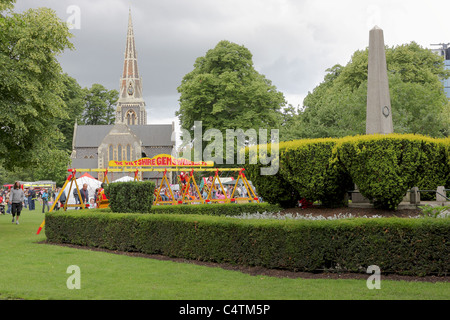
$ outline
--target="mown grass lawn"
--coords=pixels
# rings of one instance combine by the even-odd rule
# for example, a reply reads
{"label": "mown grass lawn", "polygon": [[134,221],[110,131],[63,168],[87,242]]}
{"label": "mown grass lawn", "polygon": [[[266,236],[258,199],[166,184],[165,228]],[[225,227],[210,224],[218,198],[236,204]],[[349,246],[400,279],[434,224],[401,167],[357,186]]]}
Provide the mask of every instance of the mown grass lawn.
{"label": "mown grass lawn", "polygon": [[[38,243],[46,239],[44,229],[38,237],[36,232],[44,217],[38,204],[35,211],[23,210],[19,225],[11,224],[11,215],[0,215],[0,299],[25,299],[132,300],[252,300],[349,299],[353,300],[360,299],[450,299],[450,283],[435,283],[395,281],[381,280],[381,290],[368,290],[365,280],[322,280],[277,278],[262,276],[252,276],[238,272],[186,263],[180,263],[119,255],[97,251],[83,250]],[[66,284],[68,277],[67,268],[72,265],[79,266],[81,273],[81,290],[69,290]]]}

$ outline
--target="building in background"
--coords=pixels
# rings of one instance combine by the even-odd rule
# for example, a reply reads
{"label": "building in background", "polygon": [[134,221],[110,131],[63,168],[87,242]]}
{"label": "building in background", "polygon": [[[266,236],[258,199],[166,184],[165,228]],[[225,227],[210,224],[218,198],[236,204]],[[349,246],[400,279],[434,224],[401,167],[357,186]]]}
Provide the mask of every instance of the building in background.
{"label": "building in background", "polygon": [[[433,52],[443,57],[446,69],[450,70],[450,43],[446,44],[442,43],[440,44],[432,44],[432,46],[438,47],[436,48],[431,49]],[[443,81],[445,93],[450,100],[450,79],[447,79]]]}
{"label": "building in background", "polygon": [[[119,99],[116,106],[116,119],[114,125],[75,125],[74,130],[71,169],[107,169],[110,161],[133,161],[147,157],[152,158],[157,155],[162,154],[172,155],[175,147],[175,142],[172,138],[175,128],[175,124],[147,124],[146,104],[143,98],[142,79],[139,72],[131,13],[130,9],[123,71],[120,81]],[[143,180],[152,180],[158,183],[164,174],[160,172],[143,172],[139,178]],[[134,177],[134,173],[116,172],[111,172],[107,174],[110,182],[128,175]],[[103,173],[91,172],[92,176],[100,180],[104,177]]]}

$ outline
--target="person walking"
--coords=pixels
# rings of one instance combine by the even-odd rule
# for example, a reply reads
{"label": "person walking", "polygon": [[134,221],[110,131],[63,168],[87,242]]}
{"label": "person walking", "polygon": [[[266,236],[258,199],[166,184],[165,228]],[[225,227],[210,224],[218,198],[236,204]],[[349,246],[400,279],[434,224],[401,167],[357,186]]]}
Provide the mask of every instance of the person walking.
{"label": "person walking", "polygon": [[[22,210],[22,206],[24,201],[24,193],[22,189],[20,187],[20,182],[16,181],[12,190],[10,196],[9,200],[12,207],[11,214],[12,212],[12,223],[14,223],[15,222],[18,226],[19,222],[19,218]],[[14,221],[16,216],[17,216],[16,221]]]}

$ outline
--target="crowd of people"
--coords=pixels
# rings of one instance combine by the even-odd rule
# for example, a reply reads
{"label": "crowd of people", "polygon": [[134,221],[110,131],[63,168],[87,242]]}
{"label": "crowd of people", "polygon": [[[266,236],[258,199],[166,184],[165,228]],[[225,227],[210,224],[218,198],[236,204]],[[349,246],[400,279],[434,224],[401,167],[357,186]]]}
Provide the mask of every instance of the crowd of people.
{"label": "crowd of people", "polygon": [[[11,189],[0,189],[0,214],[11,214],[13,223],[19,224],[19,220],[20,214],[23,208],[28,208],[30,212],[36,210],[35,202],[38,201],[42,208],[42,213],[48,212],[53,205],[55,211],[64,207],[68,199],[64,189],[61,193],[61,188],[25,188],[17,181]],[[183,195],[187,196],[189,200],[200,200],[200,195],[203,200],[207,199],[216,200],[220,203],[224,203],[226,198],[230,199],[235,185],[226,185],[223,190],[217,185],[213,186],[213,177],[208,177],[205,183],[201,185],[201,190],[199,196],[197,189],[184,171],[180,176],[179,190],[169,190],[168,186],[162,187],[159,191],[159,197],[161,201],[166,202],[177,201],[186,199],[182,199]],[[90,209],[97,208],[99,203],[105,200],[104,185],[96,189],[94,195],[90,197],[87,183],[82,188],[78,190],[74,187],[73,194],[76,204],[75,209],[82,209],[81,199],[85,207]],[[248,198],[247,190],[244,186],[237,186],[233,198]],[[55,200],[58,200],[55,204]]]}
{"label": "crowd of people", "polygon": [[[50,188],[25,188],[17,180],[11,188],[0,188],[0,215],[12,214],[12,223],[19,224],[20,215],[23,209],[27,207],[30,212],[36,210],[36,201],[38,201],[42,208],[42,213],[48,212],[53,205],[55,211],[63,208],[67,201],[67,197],[65,191],[61,192],[61,188],[52,189]],[[79,190],[83,201],[87,208],[97,208],[97,198],[102,199],[106,198],[103,189],[104,185],[97,189],[95,191],[94,197],[89,198],[88,185],[84,184],[82,189]],[[76,204],[81,204],[76,187],[73,192]],[[56,199],[59,200],[55,203],[54,203]],[[60,194],[59,199],[56,198]]]}
{"label": "crowd of people", "polygon": [[[0,189],[0,214],[11,214],[13,223],[19,224],[19,218],[21,213],[24,208],[28,208],[30,212],[36,210],[36,200],[42,206],[42,213],[48,212],[53,204],[61,189],[43,188],[30,188],[32,187],[23,188],[19,181],[16,181],[12,188]],[[59,210],[64,204],[66,200],[64,192],[54,207],[54,210]]]}

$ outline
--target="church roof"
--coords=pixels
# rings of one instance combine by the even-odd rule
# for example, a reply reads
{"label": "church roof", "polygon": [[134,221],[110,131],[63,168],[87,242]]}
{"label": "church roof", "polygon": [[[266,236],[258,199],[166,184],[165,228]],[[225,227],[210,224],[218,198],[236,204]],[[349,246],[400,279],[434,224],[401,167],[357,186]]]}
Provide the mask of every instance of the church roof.
{"label": "church roof", "polygon": [[[171,140],[173,127],[172,124],[153,124],[149,125],[128,126],[131,130],[142,142],[142,147],[157,146],[172,146],[176,143]],[[108,134],[115,125],[78,125],[76,129],[74,140],[74,147],[78,148],[82,147],[87,148],[87,147],[98,148],[107,134]]]}

